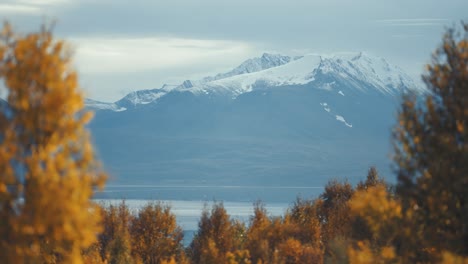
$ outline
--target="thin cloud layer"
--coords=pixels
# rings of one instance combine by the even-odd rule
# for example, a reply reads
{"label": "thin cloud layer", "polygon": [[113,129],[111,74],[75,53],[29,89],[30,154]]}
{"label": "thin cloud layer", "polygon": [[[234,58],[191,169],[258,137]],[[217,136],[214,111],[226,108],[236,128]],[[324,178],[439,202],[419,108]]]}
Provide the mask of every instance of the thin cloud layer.
{"label": "thin cloud layer", "polygon": [[0,4],[0,14],[37,14],[41,12],[41,9],[35,6],[19,4],[11,4],[7,3],[5,4]]}
{"label": "thin cloud layer", "polygon": [[223,57],[223,60],[229,60],[247,57],[253,53],[253,49],[248,43],[220,40],[207,40],[175,38],[101,38],[95,37],[93,38],[75,38],[70,41],[76,45],[76,60],[78,68],[84,73],[129,73],[150,70],[158,71],[157,70],[182,67],[188,65],[196,65]]}
{"label": "thin cloud layer", "polygon": [[7,0],[3,3],[0,3],[0,15],[16,15],[20,14],[27,15],[38,15],[53,14],[52,9],[66,6],[77,2],[73,2],[72,0]]}
{"label": "thin cloud layer", "polygon": [[410,19],[390,19],[376,20],[376,22],[382,24],[380,25],[393,26],[441,26],[445,25],[450,22],[450,19],[444,18],[436,18],[438,19],[430,18],[412,18]]}

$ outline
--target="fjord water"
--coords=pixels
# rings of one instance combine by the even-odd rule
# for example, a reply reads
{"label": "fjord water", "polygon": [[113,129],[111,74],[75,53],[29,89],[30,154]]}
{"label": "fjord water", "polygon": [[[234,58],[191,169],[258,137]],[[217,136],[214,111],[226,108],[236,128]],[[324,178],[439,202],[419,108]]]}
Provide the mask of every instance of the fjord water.
{"label": "fjord water", "polygon": [[268,203],[278,203],[293,202],[296,197],[310,198],[315,197],[322,192],[324,186],[260,186],[220,185],[156,185],[152,184],[132,185],[119,185],[109,184],[106,189],[95,194],[95,199],[139,200],[168,200],[191,201],[222,201],[251,203],[257,201],[262,201]]}

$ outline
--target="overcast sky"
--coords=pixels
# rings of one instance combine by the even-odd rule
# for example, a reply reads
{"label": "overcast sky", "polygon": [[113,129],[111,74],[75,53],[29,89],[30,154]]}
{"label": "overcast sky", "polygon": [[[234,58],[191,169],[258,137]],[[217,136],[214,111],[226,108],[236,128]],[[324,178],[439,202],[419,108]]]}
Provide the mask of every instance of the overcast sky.
{"label": "overcast sky", "polygon": [[75,50],[75,62],[80,75],[80,82],[88,97],[105,101],[116,101],[132,90],[157,88],[166,83],[175,84],[187,79],[194,79],[228,70],[236,66],[246,59],[260,56],[264,51],[291,55],[299,55],[308,53],[365,52],[386,58],[389,62],[400,66],[416,79],[422,73],[424,64],[430,62],[430,55],[440,42],[444,29],[463,20],[468,21],[468,0],[462,0],[256,0],[149,0],[145,1],[95,0],[0,0],[0,18],[10,21],[16,30],[22,32],[37,30],[42,22],[56,20],[55,34],[70,41]]}

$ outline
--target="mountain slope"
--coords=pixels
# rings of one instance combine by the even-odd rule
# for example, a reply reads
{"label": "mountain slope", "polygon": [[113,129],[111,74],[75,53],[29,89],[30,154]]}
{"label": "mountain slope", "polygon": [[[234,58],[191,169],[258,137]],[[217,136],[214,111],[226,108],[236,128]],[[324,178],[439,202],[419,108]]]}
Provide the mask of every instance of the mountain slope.
{"label": "mountain slope", "polygon": [[[100,156],[113,176],[111,183],[130,184],[237,186],[323,186],[330,178],[347,177],[351,182],[355,182],[364,176],[369,166],[376,165],[385,175],[389,174],[390,131],[393,124],[400,94],[410,89],[420,90],[403,71],[382,59],[360,53],[335,56],[308,55],[273,67],[253,72],[244,72],[215,80],[185,81],[182,85],[165,86],[159,89],[139,91],[130,94],[114,104],[126,111],[104,110],[98,111],[90,127]],[[248,199],[262,198],[253,193]],[[215,197],[223,199],[237,199],[240,197]],[[298,193],[289,193],[288,201]],[[202,197],[189,197],[186,199],[202,199]]]}

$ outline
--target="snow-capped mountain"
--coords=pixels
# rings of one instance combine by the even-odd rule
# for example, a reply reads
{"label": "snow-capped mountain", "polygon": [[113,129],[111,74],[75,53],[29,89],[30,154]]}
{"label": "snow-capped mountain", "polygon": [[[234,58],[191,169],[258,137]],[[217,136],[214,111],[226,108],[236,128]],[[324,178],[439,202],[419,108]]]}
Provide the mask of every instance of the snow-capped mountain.
{"label": "snow-capped mountain", "polygon": [[381,92],[395,95],[400,93],[402,89],[408,88],[419,89],[413,80],[398,67],[388,63],[385,59],[372,56],[362,53],[325,56],[310,54],[292,59],[292,57],[265,53],[259,58],[248,59],[239,66],[228,72],[194,81],[188,80],[179,85],[166,85],[157,89],[134,91],[113,104],[90,101],[86,103],[88,107],[95,110],[123,111],[130,107],[152,103],[171,92],[188,92],[198,95],[202,94],[225,95],[234,99],[241,94],[250,92],[257,88],[266,86],[270,88],[288,85],[303,85],[311,83],[318,89],[332,90],[337,82],[345,82],[351,87],[358,90],[375,89]]}
{"label": "snow-capped mountain", "polygon": [[[390,134],[395,121],[400,94],[409,90],[422,91],[404,71],[381,58],[362,53],[325,56],[311,54],[293,59],[287,56],[266,54],[246,61],[232,71],[199,80],[187,80],[177,85],[166,85],[158,89],[135,91],[114,103],[86,102],[89,108],[98,110],[90,128],[100,156],[113,177],[113,182],[123,184],[210,185],[323,186],[330,178],[347,177],[352,183],[363,178],[369,166],[375,165],[385,175],[389,175]],[[187,193],[170,199],[206,199],[207,197],[192,197]],[[297,193],[285,193],[279,200],[292,200]],[[247,199],[264,198],[252,193]],[[208,197],[226,199],[234,197]],[[126,198],[131,198],[133,194],[129,193]]]}

